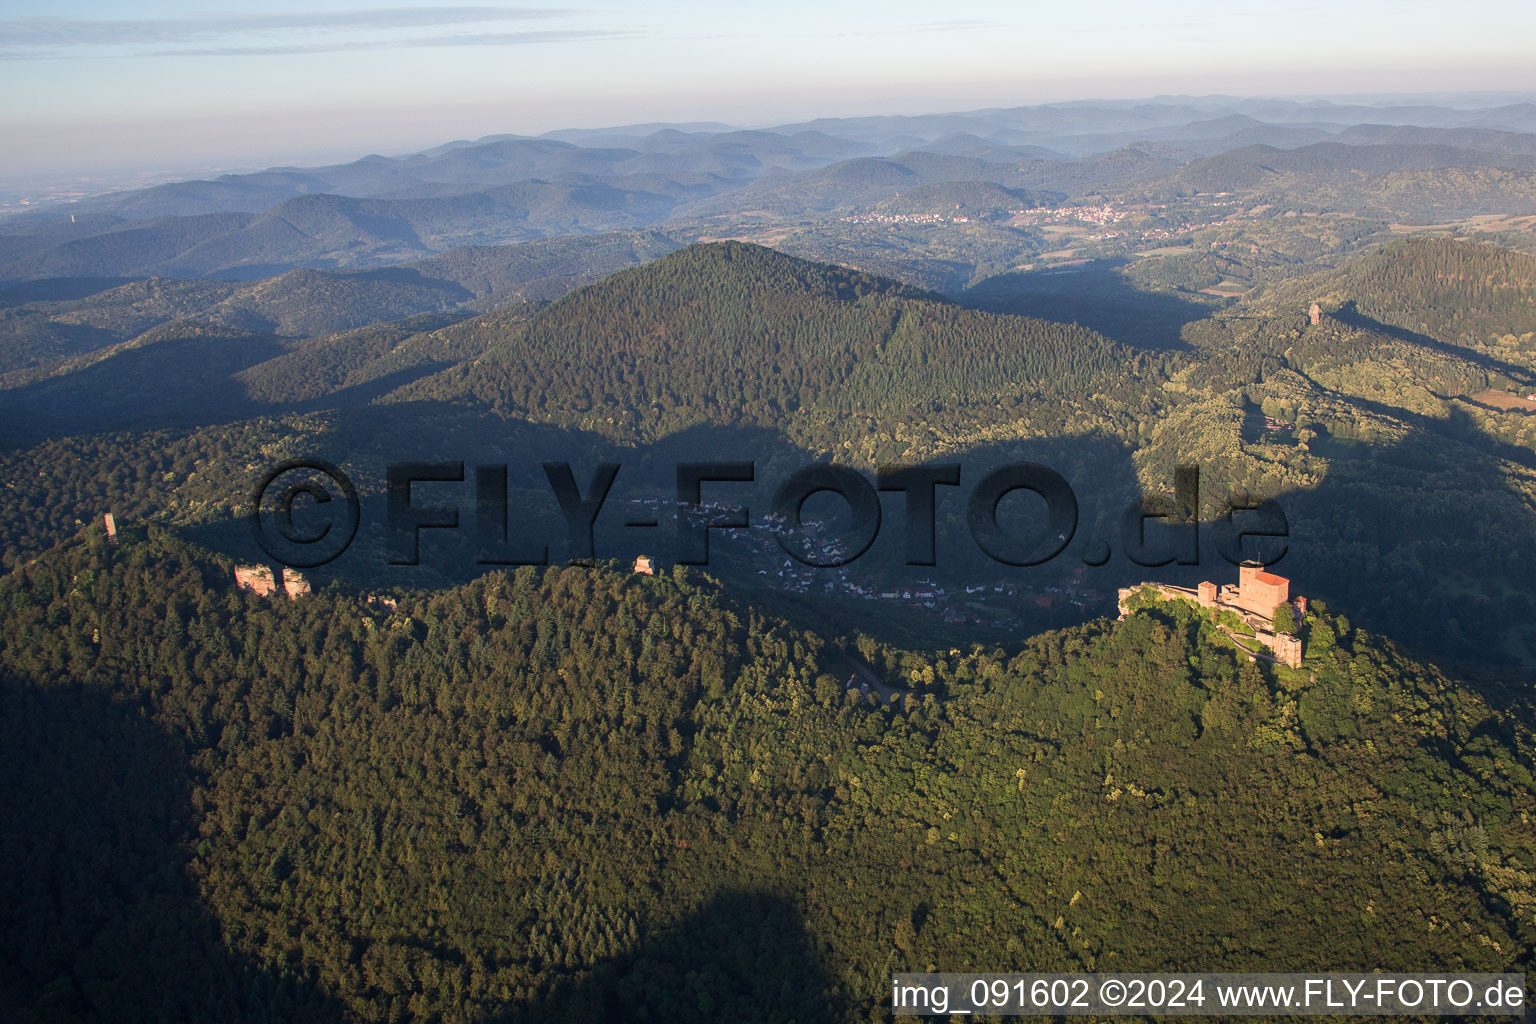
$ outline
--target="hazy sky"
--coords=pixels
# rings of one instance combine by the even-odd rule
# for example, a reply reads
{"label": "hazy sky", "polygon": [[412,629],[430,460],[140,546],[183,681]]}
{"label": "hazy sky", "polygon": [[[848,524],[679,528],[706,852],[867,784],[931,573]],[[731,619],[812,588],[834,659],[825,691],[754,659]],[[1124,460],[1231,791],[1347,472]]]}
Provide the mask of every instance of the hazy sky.
{"label": "hazy sky", "polygon": [[1212,93],[1304,95],[1409,91],[1536,89],[1536,4],[1528,0],[1330,0],[1308,3],[1184,0],[983,3],[679,2],[629,6],[516,6],[407,2],[355,6],[333,0],[265,6],[246,0],[206,0],[198,5],[97,0],[8,0],[0,10],[0,178],[97,172],[112,166],[164,170],[341,159],[369,152],[402,152],[461,137],[662,120],[715,120],[759,124],[824,115],[939,111],[1078,98]]}

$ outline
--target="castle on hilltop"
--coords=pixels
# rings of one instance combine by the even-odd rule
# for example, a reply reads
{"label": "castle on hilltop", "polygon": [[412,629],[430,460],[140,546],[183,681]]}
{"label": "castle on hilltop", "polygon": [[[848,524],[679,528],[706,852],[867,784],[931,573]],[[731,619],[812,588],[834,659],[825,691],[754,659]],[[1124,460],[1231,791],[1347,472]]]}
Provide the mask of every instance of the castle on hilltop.
{"label": "castle on hilltop", "polygon": [[[1301,638],[1293,632],[1277,630],[1274,623],[1281,606],[1289,608],[1293,622],[1299,621],[1307,612],[1307,598],[1290,595],[1290,582],[1287,578],[1268,572],[1262,564],[1247,562],[1240,566],[1238,582],[1219,587],[1213,581],[1202,582],[1194,589],[1150,582],[1118,590],[1120,619],[1130,614],[1129,601],[1137,592],[1150,588],[1162,597],[1192,601],[1199,606],[1210,610],[1213,620],[1253,659],[1263,657],[1294,668],[1300,667],[1304,653]],[[1221,621],[1220,612],[1230,612],[1253,632],[1251,639],[1246,633],[1236,633]],[[1268,650],[1261,651],[1247,645],[1250,639]]]}

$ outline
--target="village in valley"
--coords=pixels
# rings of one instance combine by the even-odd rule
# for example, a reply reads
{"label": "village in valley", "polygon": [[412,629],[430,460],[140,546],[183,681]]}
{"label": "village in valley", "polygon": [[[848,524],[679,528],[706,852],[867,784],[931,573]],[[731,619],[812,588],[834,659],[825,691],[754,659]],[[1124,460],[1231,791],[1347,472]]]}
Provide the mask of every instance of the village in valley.
{"label": "village in valley", "polygon": [[[1007,209],[960,205],[945,211],[900,211],[878,208],[837,216],[838,224],[869,227],[992,225],[1021,231],[1043,233],[1044,237],[1075,245],[1109,242],[1135,250],[1141,244],[1160,245],[1176,241],[1186,245],[1195,232],[1268,214],[1267,204],[1235,209],[1240,203],[1224,192],[1194,197],[1182,203],[1108,200],[1076,204],[1044,205]],[[1040,255],[1066,259],[1079,254],[1060,250]],[[1223,240],[1207,239],[1212,250],[1228,244]]]}
{"label": "village in valley", "polygon": [[[1065,575],[1037,585],[1006,577],[966,583],[943,582],[933,572],[897,582],[866,558],[835,566],[850,553],[822,520],[807,520],[792,530],[784,518],[769,512],[753,517],[750,528],[712,530],[711,553],[719,551],[722,561],[751,576],[764,588],[789,594],[868,601],[906,609],[947,625],[967,625],[1012,632],[1030,628],[1017,609],[1025,602],[1041,611],[1073,611],[1079,616],[1108,611],[1108,595],[1086,584],[1086,568],[1076,567]],[[703,524],[725,525],[736,510],[719,502],[704,502],[699,508],[677,505],[677,514]],[[657,511],[672,504],[665,498],[630,498],[630,504]],[[636,572],[655,571],[657,561],[648,555],[636,560]],[[781,543],[798,546],[800,558],[789,557]]]}

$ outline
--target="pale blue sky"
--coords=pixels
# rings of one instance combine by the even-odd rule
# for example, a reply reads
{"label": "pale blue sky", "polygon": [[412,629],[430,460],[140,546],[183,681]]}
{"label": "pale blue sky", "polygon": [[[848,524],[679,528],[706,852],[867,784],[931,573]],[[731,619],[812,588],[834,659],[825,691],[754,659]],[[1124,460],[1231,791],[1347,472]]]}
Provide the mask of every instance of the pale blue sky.
{"label": "pale blue sky", "polygon": [[1,177],[123,166],[230,166],[351,157],[368,151],[401,152],[460,137],[645,121],[711,119],[760,124],[825,115],[936,111],[1096,97],[1222,93],[1275,95],[1536,89],[1536,4],[1526,0],[1343,0],[1312,3],[1100,0],[1096,3],[781,2],[772,4],[681,2],[637,6],[384,2],[257,5],[246,0],[214,0],[197,5],[66,0],[7,0],[0,10]]}

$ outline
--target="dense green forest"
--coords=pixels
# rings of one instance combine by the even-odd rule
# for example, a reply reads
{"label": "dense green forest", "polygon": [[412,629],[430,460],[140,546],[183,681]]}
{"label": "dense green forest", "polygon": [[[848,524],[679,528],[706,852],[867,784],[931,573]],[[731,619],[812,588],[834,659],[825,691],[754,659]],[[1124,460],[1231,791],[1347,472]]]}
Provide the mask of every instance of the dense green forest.
{"label": "dense green forest", "polygon": [[1034,638],[1020,648],[918,653],[861,641],[855,649],[906,696],[882,709],[843,691],[844,652],[826,638],[759,615],[703,576],[648,577],[578,566],[493,574],[458,589],[403,594],[392,611],[337,590],[276,603],[233,589],[227,565],[155,527],[110,548],[98,529],[0,580],[0,756],[7,827],[0,835],[4,988],[35,1020],[678,1020],[883,1020],[889,973],[904,969],[1163,970],[1528,970],[1536,932],[1536,872],[1531,737],[1522,712],[1505,711],[1316,605],[1304,625],[1311,653],[1301,672],[1251,665],[1191,610],[1173,604]]}

